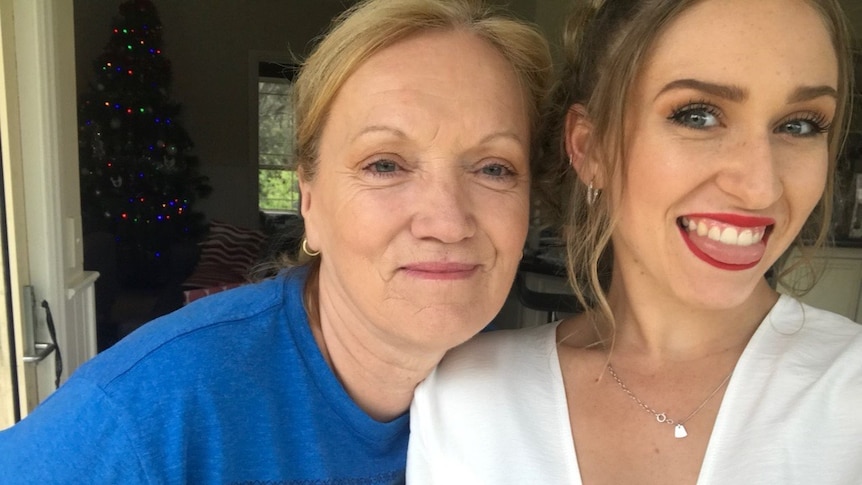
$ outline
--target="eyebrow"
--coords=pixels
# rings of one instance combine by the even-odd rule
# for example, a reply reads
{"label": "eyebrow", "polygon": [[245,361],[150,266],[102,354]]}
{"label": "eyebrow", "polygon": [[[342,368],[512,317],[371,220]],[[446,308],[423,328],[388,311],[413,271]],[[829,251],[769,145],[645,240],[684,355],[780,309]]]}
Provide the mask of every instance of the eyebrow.
{"label": "eyebrow", "polygon": [[[748,91],[743,88],[732,85],[724,85],[702,81],[694,79],[681,79],[670,82],[661,89],[656,98],[665,92],[677,89],[691,89],[700,91],[735,102],[741,102],[748,98]],[[836,88],[826,85],[818,86],[804,86],[796,88],[787,98],[787,102],[791,104],[814,99],[824,96],[831,97],[837,99],[838,95]]]}
{"label": "eyebrow", "polygon": [[805,86],[797,88],[788,98],[788,103],[795,103],[815,99],[819,97],[826,96],[836,99],[839,97],[836,89],[827,85],[823,85],[821,86]]}
{"label": "eyebrow", "polygon": [[[364,128],[351,139],[356,140],[362,136],[371,133],[378,133],[382,132],[391,134],[400,139],[406,139],[408,138],[407,134],[400,129],[385,125],[371,125]],[[491,133],[483,137],[478,144],[485,144],[499,138],[509,139],[518,143],[525,143],[517,133],[510,131],[501,131],[499,132]]]}
{"label": "eyebrow", "polygon": [[509,131],[502,131],[498,132],[492,133],[482,138],[479,144],[483,144],[488,143],[496,139],[501,138],[508,139],[514,141],[518,143],[525,143],[517,133]]}
{"label": "eyebrow", "polygon": [[723,85],[692,79],[679,79],[671,82],[665,85],[656,96],[657,98],[666,92],[677,89],[691,89],[700,91],[735,102],[739,102],[745,100],[749,93],[744,89],[740,87],[731,85]]}
{"label": "eyebrow", "polygon": [[371,133],[377,133],[382,132],[389,133],[396,136],[397,138],[406,139],[407,135],[399,129],[392,127],[384,125],[371,125],[365,127],[354,136],[352,137],[351,142],[359,138],[364,135]]}

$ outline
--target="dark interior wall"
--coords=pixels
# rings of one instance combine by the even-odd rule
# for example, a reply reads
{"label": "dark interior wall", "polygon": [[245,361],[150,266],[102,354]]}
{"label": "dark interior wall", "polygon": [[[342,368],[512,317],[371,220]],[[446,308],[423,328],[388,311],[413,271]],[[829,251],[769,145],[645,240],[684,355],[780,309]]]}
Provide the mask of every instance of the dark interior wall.
{"label": "dark interior wall", "polygon": [[840,0],[839,2],[842,6],[849,20],[855,37],[856,37],[858,46],[858,40],[862,35],[862,1],[858,0]]}

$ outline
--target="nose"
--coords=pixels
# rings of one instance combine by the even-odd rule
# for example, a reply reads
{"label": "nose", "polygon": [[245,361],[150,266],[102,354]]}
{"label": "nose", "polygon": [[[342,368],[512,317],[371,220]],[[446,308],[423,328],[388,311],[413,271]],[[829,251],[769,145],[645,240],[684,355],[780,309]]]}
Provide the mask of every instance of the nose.
{"label": "nose", "polygon": [[780,161],[777,156],[777,152],[768,133],[761,135],[751,135],[735,144],[734,148],[724,151],[727,161],[719,172],[716,179],[721,190],[735,198],[742,208],[755,210],[768,208],[778,200],[783,194],[783,186],[780,175]]}
{"label": "nose", "polygon": [[433,239],[445,243],[455,243],[471,237],[476,233],[476,222],[474,217],[469,186],[469,182],[454,174],[421,181],[422,186],[418,193],[419,200],[415,200],[416,208],[412,220],[411,229],[414,236],[419,239]]}

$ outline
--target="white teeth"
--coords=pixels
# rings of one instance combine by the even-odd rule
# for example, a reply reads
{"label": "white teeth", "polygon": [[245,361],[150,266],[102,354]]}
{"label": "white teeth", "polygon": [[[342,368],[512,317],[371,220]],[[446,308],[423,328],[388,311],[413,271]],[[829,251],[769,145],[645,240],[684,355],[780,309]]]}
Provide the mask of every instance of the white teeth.
{"label": "white teeth", "polygon": [[701,237],[706,237],[717,242],[728,245],[745,246],[749,246],[761,242],[764,234],[761,228],[754,229],[748,228],[725,227],[723,228],[718,225],[709,226],[705,220],[696,221],[686,218],[682,218],[682,225],[690,232],[695,233]]}
{"label": "white teeth", "polygon": [[707,236],[710,239],[716,241],[721,241],[721,232],[722,232],[720,228],[716,226],[714,226],[709,229]]}
{"label": "white teeth", "polygon": [[734,228],[727,228],[721,232],[720,238],[720,242],[727,244],[736,244],[738,240],[738,231]]}

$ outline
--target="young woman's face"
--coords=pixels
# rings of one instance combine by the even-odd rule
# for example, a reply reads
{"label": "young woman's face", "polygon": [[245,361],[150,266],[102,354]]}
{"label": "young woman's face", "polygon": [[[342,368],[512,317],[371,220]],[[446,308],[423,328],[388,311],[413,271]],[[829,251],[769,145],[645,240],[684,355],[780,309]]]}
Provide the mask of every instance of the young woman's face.
{"label": "young woman's face", "polygon": [[705,308],[732,306],[745,300],[770,266],[788,248],[823,194],[828,164],[827,134],[835,112],[838,75],[836,55],[822,17],[804,0],[708,0],[697,4],[674,20],[656,42],[635,84],[627,116],[626,158],[622,177],[610,191],[617,194],[612,200],[620,219],[613,239],[616,263],[625,280]]}
{"label": "young woman's face", "polygon": [[460,32],[429,32],[401,41],[373,55],[347,80],[333,103],[320,141],[319,168],[314,180],[302,185],[302,204],[310,248],[321,251],[320,294],[322,312],[364,327],[366,331],[396,344],[421,345],[444,350],[473,336],[495,316],[509,292],[523,249],[529,218],[529,120],[523,92],[512,67],[493,46],[471,34]]}

